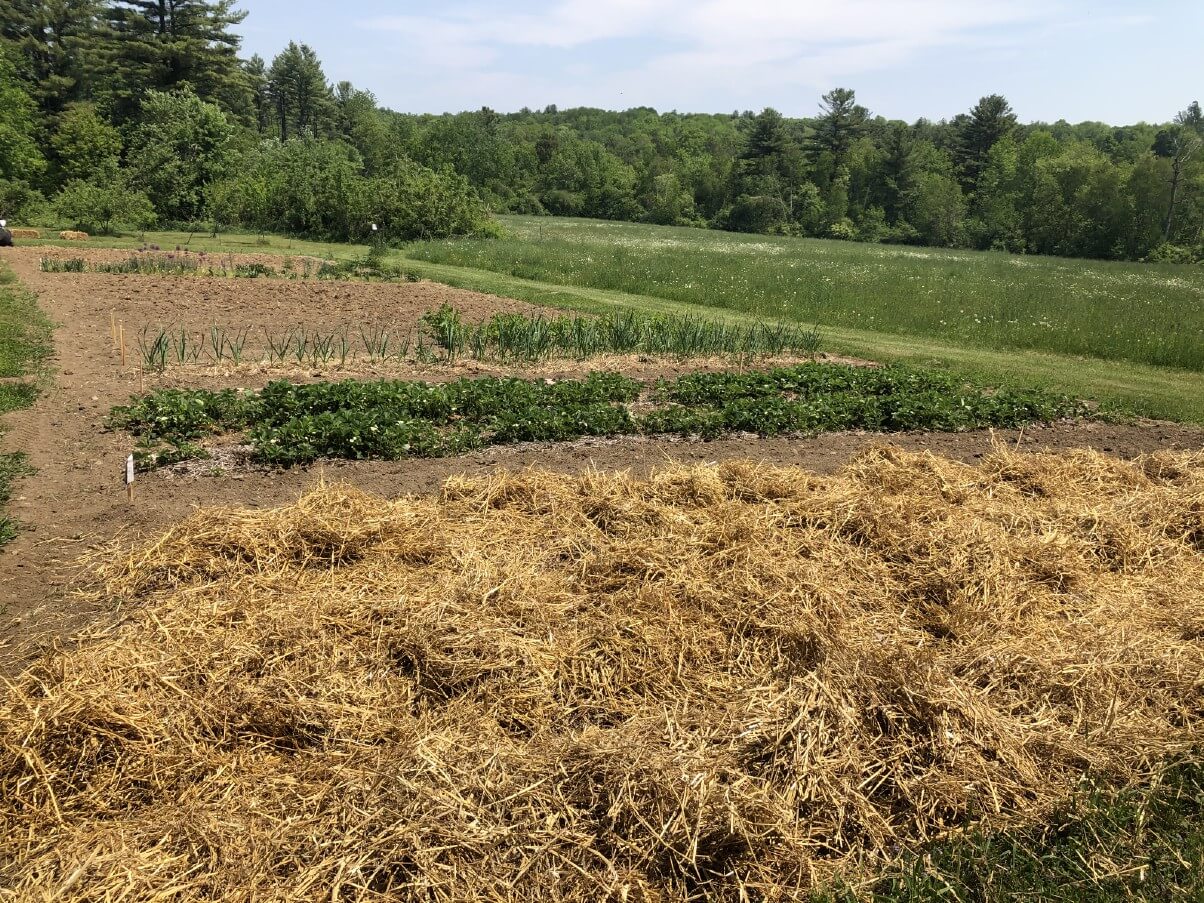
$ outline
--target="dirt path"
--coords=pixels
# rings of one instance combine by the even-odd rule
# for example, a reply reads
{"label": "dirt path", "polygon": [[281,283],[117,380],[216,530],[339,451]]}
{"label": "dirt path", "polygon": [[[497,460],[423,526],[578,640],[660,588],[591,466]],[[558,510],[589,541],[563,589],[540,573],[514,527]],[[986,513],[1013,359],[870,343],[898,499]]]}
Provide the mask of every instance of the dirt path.
{"label": "dirt path", "polygon": [[[354,327],[366,318],[414,319],[445,300],[482,317],[497,310],[523,310],[526,305],[427,283],[392,285],[313,284],[40,273],[37,248],[4,255],[56,326],[50,384],[32,408],[6,416],[0,449],[25,452],[37,475],[18,481],[10,510],[25,527],[19,538],[0,552],[0,670],[26,654],[19,649],[31,639],[61,634],[103,613],[90,610],[72,595],[79,556],[121,534],[132,538],[163,529],[200,505],[274,506],[290,502],[320,477],[349,481],[383,495],[430,491],[451,474],[532,465],[573,472],[590,467],[647,470],[667,460],[714,461],[737,457],[798,465],[831,473],[878,436],[831,434],[804,440],[735,438],[703,443],[668,439],[593,440],[565,445],[494,448],[453,459],[330,463],[283,473],[246,469],[213,476],[206,466],[148,474],[139,479],[134,506],[127,504],[121,478],[124,459],[131,449],[130,437],[102,429],[107,411],[138,389],[136,364],[123,369],[109,339],[110,309],[128,324],[142,324],[158,316],[163,322],[271,324],[290,322]],[[895,434],[889,441],[968,461],[989,451],[993,441],[1020,443],[1028,449],[1059,449],[1086,446],[1127,457],[1162,448],[1204,448],[1204,428],[1151,422],[1120,425],[1093,423],[1049,426],[1018,432],[947,434]],[[238,373],[216,380],[254,384],[266,379]],[[635,368],[642,375],[655,367],[647,362]]]}

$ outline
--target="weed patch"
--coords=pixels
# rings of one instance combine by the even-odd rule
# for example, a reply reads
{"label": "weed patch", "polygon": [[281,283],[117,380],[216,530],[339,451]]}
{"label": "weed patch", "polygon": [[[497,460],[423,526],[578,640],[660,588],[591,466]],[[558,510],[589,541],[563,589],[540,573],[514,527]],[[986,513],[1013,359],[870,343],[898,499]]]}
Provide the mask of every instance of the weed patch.
{"label": "weed patch", "polygon": [[839,887],[816,895],[811,903],[944,903],[951,901],[1057,900],[1066,903],[1156,903],[1204,899],[1204,765],[1198,752],[1169,766],[1143,787],[1117,788],[1097,778],[1036,826],[1006,831],[972,830],[943,841],[908,859],[859,891]]}

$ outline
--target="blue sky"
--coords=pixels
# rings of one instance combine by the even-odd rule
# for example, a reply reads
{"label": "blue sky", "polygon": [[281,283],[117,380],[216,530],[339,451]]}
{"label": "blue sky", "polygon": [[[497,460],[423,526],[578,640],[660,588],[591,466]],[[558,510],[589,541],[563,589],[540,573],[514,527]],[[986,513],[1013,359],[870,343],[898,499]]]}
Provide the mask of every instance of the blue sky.
{"label": "blue sky", "polygon": [[833,86],[850,86],[873,112],[897,119],[945,118],[967,109],[984,93],[1005,93],[1023,120],[1099,120],[1116,124],[1167,120],[1194,99],[1204,100],[1204,0],[829,0],[539,0],[414,2],[301,0],[242,0],[244,49],[269,59],[291,39],[307,43],[319,53],[331,81],[344,79],[373,92],[381,104],[406,112],[439,112],[490,107],[502,111],[557,105],[714,112],[775,107],[789,116],[813,115],[819,95]]}

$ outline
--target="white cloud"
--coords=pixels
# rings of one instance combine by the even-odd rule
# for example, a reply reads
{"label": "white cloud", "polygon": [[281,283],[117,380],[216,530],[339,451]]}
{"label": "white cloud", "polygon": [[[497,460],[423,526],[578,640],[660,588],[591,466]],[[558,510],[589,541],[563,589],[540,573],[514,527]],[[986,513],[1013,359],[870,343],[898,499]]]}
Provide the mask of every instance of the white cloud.
{"label": "white cloud", "polygon": [[[539,0],[516,12],[461,1],[434,13],[381,17],[361,23],[362,27],[399,32],[425,66],[454,75],[457,82],[474,72],[494,91],[504,81],[522,81],[529,90],[544,82],[544,95],[612,106],[621,93],[634,103],[667,98],[695,99],[708,93],[732,96],[734,87],[751,98],[767,87],[827,87],[861,73],[902,65],[938,48],[990,39],[997,46],[1001,27],[1050,24],[1057,19],[1061,0],[803,0]],[[532,51],[548,50],[588,52],[590,44],[605,40],[627,40],[663,46],[661,51],[630,58],[625,68],[590,75],[585,68],[568,67],[541,77],[499,78]]]}
{"label": "white cloud", "polygon": [[570,48],[605,39],[647,37],[694,42],[702,46],[746,46],[762,43],[804,42],[810,44],[838,42],[869,43],[890,40],[919,43],[938,42],[971,29],[1020,23],[1047,17],[1054,4],[1028,0],[845,0],[841,3],[800,0],[559,0],[540,4],[533,11],[505,13],[489,7],[459,5],[439,14],[387,16],[365,20],[364,27],[408,32],[428,40],[469,44],[502,44]]}

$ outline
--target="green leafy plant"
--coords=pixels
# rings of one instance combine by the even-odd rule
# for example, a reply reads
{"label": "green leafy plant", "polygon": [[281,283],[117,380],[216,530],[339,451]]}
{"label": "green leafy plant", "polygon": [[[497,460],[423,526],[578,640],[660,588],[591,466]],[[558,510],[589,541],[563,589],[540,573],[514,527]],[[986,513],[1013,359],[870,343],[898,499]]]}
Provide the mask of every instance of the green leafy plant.
{"label": "green leafy plant", "polygon": [[[113,411],[111,425],[130,431],[163,461],[165,448],[178,457],[216,433],[247,430],[258,461],[283,467],[322,458],[392,458],[451,454],[484,445],[532,441],[564,441],[590,436],[642,433],[713,437],[740,431],[766,436],[840,430],[959,430],[992,426],[1006,427],[1085,414],[1083,406],[1071,399],[1035,390],[989,389],[967,384],[949,374],[903,368],[864,368],[813,363],[764,371],[692,374],[649,387],[617,373],[595,372],[580,380],[547,381],[489,377],[434,384],[414,381],[273,382],[257,393],[160,390]],[[306,341],[316,359],[336,354],[335,337],[321,337]],[[643,395],[653,404],[636,414],[630,405]]]}
{"label": "green leafy plant", "polygon": [[255,263],[239,264],[234,267],[234,276],[237,278],[274,278],[282,275],[273,268],[261,263]]}
{"label": "green leafy plant", "polygon": [[40,263],[41,272],[58,273],[85,273],[85,261],[81,258],[64,258],[42,257]]}

